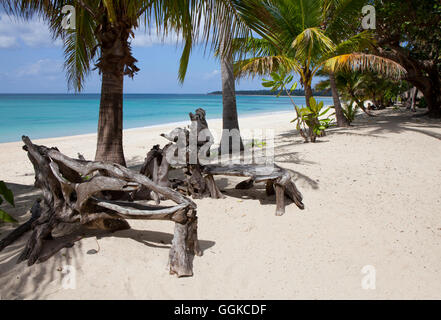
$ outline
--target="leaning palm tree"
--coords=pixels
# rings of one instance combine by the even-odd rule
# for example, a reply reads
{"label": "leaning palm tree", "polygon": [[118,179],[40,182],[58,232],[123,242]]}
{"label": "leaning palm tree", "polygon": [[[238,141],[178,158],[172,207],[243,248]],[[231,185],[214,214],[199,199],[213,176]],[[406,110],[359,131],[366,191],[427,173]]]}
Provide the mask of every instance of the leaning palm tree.
{"label": "leaning palm tree", "polygon": [[[97,141],[96,160],[107,161],[126,165],[123,150],[123,86],[125,76],[133,77],[139,70],[136,65],[137,60],[133,57],[130,44],[134,34],[134,30],[142,24],[148,27],[155,25],[158,31],[164,35],[174,30],[180,34],[184,43],[179,72],[179,81],[184,80],[191,49],[196,39],[203,39],[207,44],[212,42],[216,48],[226,33],[223,26],[228,22],[233,21],[233,35],[242,34],[242,29],[235,19],[230,0],[183,0],[177,1],[163,0],[4,0],[0,1],[8,13],[28,18],[38,15],[48,22],[54,38],[62,39],[64,44],[65,64],[69,86],[77,91],[82,91],[86,77],[94,67],[101,73],[102,82]],[[66,5],[73,5],[76,10],[76,30],[63,30],[61,10]],[[226,41],[228,48],[230,42]]]}
{"label": "leaning palm tree", "polygon": [[[286,70],[296,73],[300,76],[300,82],[305,91],[305,102],[308,107],[312,93],[312,80],[319,70],[325,69],[333,79],[333,73],[343,66],[350,66],[354,69],[372,69],[390,73],[398,76],[405,71],[397,63],[371,55],[355,52],[358,49],[368,46],[371,38],[368,32],[363,32],[352,34],[347,30],[360,30],[357,24],[349,28],[354,22],[353,17],[361,12],[361,8],[365,1],[357,0],[268,0],[264,1],[252,0],[235,0],[236,8],[248,25],[261,38],[237,39],[235,45],[239,51],[248,52],[249,57],[236,62],[235,71],[237,75],[244,76],[266,75],[282,67]],[[335,104],[337,121],[343,124],[344,119],[336,87],[332,86]]]}

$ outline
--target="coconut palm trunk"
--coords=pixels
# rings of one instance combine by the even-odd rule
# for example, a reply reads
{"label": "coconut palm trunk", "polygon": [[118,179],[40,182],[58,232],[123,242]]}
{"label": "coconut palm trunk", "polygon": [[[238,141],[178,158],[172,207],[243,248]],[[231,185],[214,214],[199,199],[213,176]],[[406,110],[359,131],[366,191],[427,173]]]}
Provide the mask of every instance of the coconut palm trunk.
{"label": "coconut palm trunk", "polygon": [[339,96],[336,84],[335,76],[334,72],[329,72],[330,85],[332,93],[337,124],[338,127],[347,127],[349,126],[349,122],[344,115]]}
{"label": "coconut palm trunk", "polygon": [[238,147],[232,145],[238,142],[240,150],[244,149],[240,134],[237,109],[235,86],[235,78],[233,70],[233,59],[232,54],[225,57],[221,57],[221,66],[222,88],[223,112],[223,129],[220,148],[219,149],[220,153],[225,153],[226,151],[222,146],[228,144],[228,152],[230,155],[234,151],[240,151],[234,149]]}
{"label": "coconut palm trunk", "polygon": [[133,75],[138,69],[134,64],[136,61],[131,54],[130,45],[128,41],[130,28],[123,23],[111,25],[105,23],[102,31],[97,33],[97,37],[101,44],[101,56],[96,65],[102,75],[102,82],[97,141],[97,148],[95,158],[96,161],[104,161],[126,165],[123,150],[123,86],[125,73]]}
{"label": "coconut palm trunk", "polygon": [[[313,96],[311,85],[310,86],[311,81],[307,81],[304,83],[305,99],[307,101],[305,101],[308,108],[310,107],[310,100]],[[308,134],[309,138],[311,142],[315,142],[317,137],[317,136],[313,130],[314,123],[312,123],[309,125]],[[312,120],[317,124],[319,123],[319,120],[317,119]]]}
{"label": "coconut palm trunk", "polygon": [[310,99],[313,95],[312,93],[312,89],[310,85],[306,84],[304,85],[305,99],[306,104],[309,108],[310,104]]}
{"label": "coconut palm trunk", "polygon": [[102,82],[100,106],[99,114],[98,129],[97,146],[95,160],[117,163],[126,166],[123,150],[123,80],[124,76],[122,72],[115,74],[104,71],[102,75]]}

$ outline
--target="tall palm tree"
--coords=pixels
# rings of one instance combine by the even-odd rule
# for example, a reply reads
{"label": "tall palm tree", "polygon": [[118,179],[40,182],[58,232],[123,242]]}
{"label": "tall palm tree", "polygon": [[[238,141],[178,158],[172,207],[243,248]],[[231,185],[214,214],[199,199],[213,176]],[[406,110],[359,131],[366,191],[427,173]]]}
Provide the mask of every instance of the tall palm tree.
{"label": "tall palm tree", "polygon": [[[239,127],[235,86],[236,78],[234,74],[233,61],[234,63],[233,55],[234,51],[232,47],[227,52],[225,49],[225,44],[221,43],[220,51],[216,53],[219,57],[219,52],[224,51],[224,56],[220,55],[222,90],[222,100],[223,106],[222,115],[223,130],[219,150],[219,154],[225,152],[232,154],[234,150],[233,144],[239,142],[240,151],[244,149]],[[228,150],[223,149],[223,145],[228,145]],[[229,33],[230,38],[225,41],[232,41],[231,37],[231,33]]]}
{"label": "tall palm tree", "polygon": [[[232,55],[228,55],[228,56],[221,58],[221,68],[222,90],[222,96],[223,108],[222,112],[223,128],[222,136],[219,151],[221,153],[225,151],[231,154],[233,151],[233,142],[239,140],[241,150],[243,149],[238,120],[235,86],[235,78],[233,70],[233,59]],[[224,150],[221,146],[228,143],[228,150]],[[234,137],[234,135],[238,135],[238,137]]]}
{"label": "tall palm tree", "polygon": [[[69,86],[80,92],[84,85],[84,81],[94,65],[100,72],[102,81],[96,156],[95,160],[108,161],[125,165],[122,140],[123,136],[123,92],[124,76],[133,77],[139,70],[136,65],[137,60],[133,56],[131,50],[131,40],[134,36],[134,30],[142,24],[148,27],[155,25],[157,29],[165,35],[173,30],[181,34],[184,44],[179,71],[179,80],[183,82],[186,72],[189,58],[193,44],[197,39],[204,39],[207,44],[213,42],[213,49],[222,41],[226,32],[224,26],[227,22],[234,21],[232,29],[235,35],[242,34],[242,26],[235,21],[235,12],[232,8],[230,0],[94,0],[0,0],[7,12],[27,18],[38,15],[48,22],[54,38],[61,38],[64,44],[65,64]],[[61,10],[66,5],[73,5],[76,10],[76,30],[63,30]],[[224,41],[228,47],[230,42]]]}
{"label": "tall palm tree", "polygon": [[[371,55],[353,52],[367,46],[371,40],[370,34],[366,32],[352,34],[348,31],[359,29],[352,18],[361,12],[361,8],[365,1],[359,0],[268,0],[264,1],[252,0],[236,0],[235,4],[237,9],[250,28],[262,38],[256,39],[237,39],[235,46],[239,47],[242,52],[247,52],[251,56],[236,62],[234,71],[239,75],[266,75],[281,67],[299,74],[301,83],[305,91],[305,102],[308,107],[312,92],[311,86],[313,77],[322,69],[326,69],[331,76],[338,68],[349,65],[355,69],[361,68],[378,70],[397,75],[405,71],[397,63]],[[343,124],[343,114],[338,98],[336,87],[332,86],[337,116]]]}

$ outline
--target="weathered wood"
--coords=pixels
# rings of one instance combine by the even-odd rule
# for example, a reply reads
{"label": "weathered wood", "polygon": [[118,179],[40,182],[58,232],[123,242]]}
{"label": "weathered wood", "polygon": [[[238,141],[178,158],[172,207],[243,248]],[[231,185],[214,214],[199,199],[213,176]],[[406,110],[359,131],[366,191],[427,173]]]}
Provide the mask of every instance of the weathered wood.
{"label": "weathered wood", "polygon": [[267,180],[266,183],[266,192],[267,196],[270,196],[275,194],[274,185],[274,181],[272,180]]}
{"label": "weathered wood", "polygon": [[265,182],[266,184],[266,192],[268,196],[276,193],[276,215],[283,215],[285,211],[284,207],[285,203],[284,198],[285,193],[300,209],[304,209],[304,205],[302,202],[303,197],[297,188],[291,176],[288,171],[276,165],[270,166],[246,164],[232,164],[228,165],[208,165],[203,167],[203,174],[216,175],[236,176],[249,177],[249,179],[241,182],[235,187],[238,189],[248,189],[252,187],[254,183]]}
{"label": "weathered wood", "polygon": [[209,196],[215,198],[222,198],[224,197],[211,176],[202,174],[203,167],[200,162],[200,157],[202,153],[207,160],[210,155],[210,147],[213,142],[213,137],[208,128],[208,124],[205,117],[205,111],[199,107],[194,113],[189,113],[191,124],[188,129],[184,128],[177,128],[166,134],[160,134],[165,138],[175,144],[176,150],[184,150],[185,158],[177,158],[180,162],[176,164],[171,164],[174,168],[185,167],[187,176],[186,180],[182,181],[183,185],[173,184],[174,187],[181,190],[186,190],[186,194],[191,196],[196,199],[203,198]]}
{"label": "weathered wood", "polygon": [[[198,108],[194,114],[190,113],[191,124],[189,130],[181,128],[177,128],[168,134],[161,135],[173,143],[177,143],[176,148],[185,148],[186,154],[186,160],[187,178],[183,186],[178,183],[173,184],[174,188],[181,190],[186,190],[186,194],[190,195],[194,198],[203,198],[209,196],[213,198],[225,198],[216,184],[213,176],[218,175],[247,177],[250,178],[236,185],[236,189],[249,189],[253,187],[255,183],[266,182],[266,194],[269,196],[276,194],[276,215],[282,215],[285,211],[285,207],[284,195],[288,196],[300,209],[304,209],[304,205],[302,202],[302,196],[288,171],[276,165],[236,164],[228,164],[216,165],[212,164],[202,165],[199,158],[202,146],[210,143],[212,138],[211,134],[205,135],[205,138],[200,136],[201,131],[208,129],[208,124],[205,118],[205,110]],[[191,141],[197,141],[196,145]]]}
{"label": "weathered wood", "polygon": [[175,230],[169,255],[169,262],[170,274],[175,274],[179,277],[189,276],[193,276],[191,255],[194,254],[199,256],[203,254],[199,247],[197,233],[197,218],[194,214],[190,214],[188,221],[185,224],[175,223]]}
{"label": "weathered wood", "polygon": [[[35,205],[33,209],[34,213],[30,221],[16,229],[5,239],[1,243],[3,247],[7,246],[27,230],[31,229],[32,233],[24,249],[19,257],[18,262],[27,260],[28,265],[47,260],[53,253],[71,243],[59,244],[48,253],[42,253],[45,239],[52,239],[52,231],[61,223],[79,223],[89,228],[97,228],[109,231],[125,229],[130,227],[125,219],[167,220],[175,222],[177,231],[173,251],[178,253],[178,257],[172,261],[171,267],[178,276],[186,276],[192,274],[189,254],[187,250],[181,252],[180,247],[185,248],[191,244],[191,248],[198,248],[196,231],[196,204],[176,191],[168,188],[168,164],[163,156],[158,163],[155,181],[150,180],[146,175],[134,172],[120,165],[102,162],[94,162],[69,158],[61,153],[56,148],[34,145],[29,138],[24,136],[23,141],[29,158],[35,169],[35,185],[43,191],[43,202],[42,207]],[[145,188],[164,198],[175,202],[176,206],[150,206],[134,202],[114,201],[102,197],[106,192],[116,191],[126,195],[137,191],[141,188]],[[185,230],[185,238],[181,236]]]}
{"label": "weathered wood", "polygon": [[252,178],[245,180],[239,183],[235,186],[235,189],[244,189],[242,190],[251,189],[254,185],[254,179]]}
{"label": "weathered wood", "polygon": [[224,199],[225,197],[220,190],[217,185],[212,175],[209,174],[205,176],[205,179],[206,185],[208,189],[210,197],[216,199]]}
{"label": "weathered wood", "polygon": [[274,184],[276,196],[276,215],[279,216],[283,215],[285,212],[284,190],[284,188],[283,186],[276,183],[277,184]]}

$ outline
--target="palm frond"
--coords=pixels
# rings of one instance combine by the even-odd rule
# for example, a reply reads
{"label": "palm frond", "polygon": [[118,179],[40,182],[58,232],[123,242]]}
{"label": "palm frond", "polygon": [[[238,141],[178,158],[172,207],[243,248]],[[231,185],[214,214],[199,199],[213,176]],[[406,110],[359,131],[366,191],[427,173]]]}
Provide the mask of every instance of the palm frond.
{"label": "palm frond", "polygon": [[255,57],[238,61],[233,65],[235,77],[242,77],[247,76],[252,77],[259,76],[268,75],[279,70],[282,68],[286,71],[299,72],[300,67],[296,60],[287,57],[283,55],[278,56],[273,56]]}
{"label": "palm frond", "polygon": [[370,71],[379,73],[383,75],[391,77],[395,79],[399,79],[406,74],[406,70],[399,64],[389,59],[370,54],[358,53],[352,53],[337,56],[326,60],[323,64],[326,69],[334,71],[344,70],[363,71]]}
{"label": "palm frond", "polygon": [[331,39],[326,36],[318,27],[314,27],[312,28],[307,28],[296,37],[292,43],[291,47],[294,49],[296,58],[301,61],[305,61],[313,59],[329,52],[332,52],[335,48],[335,46]]}

